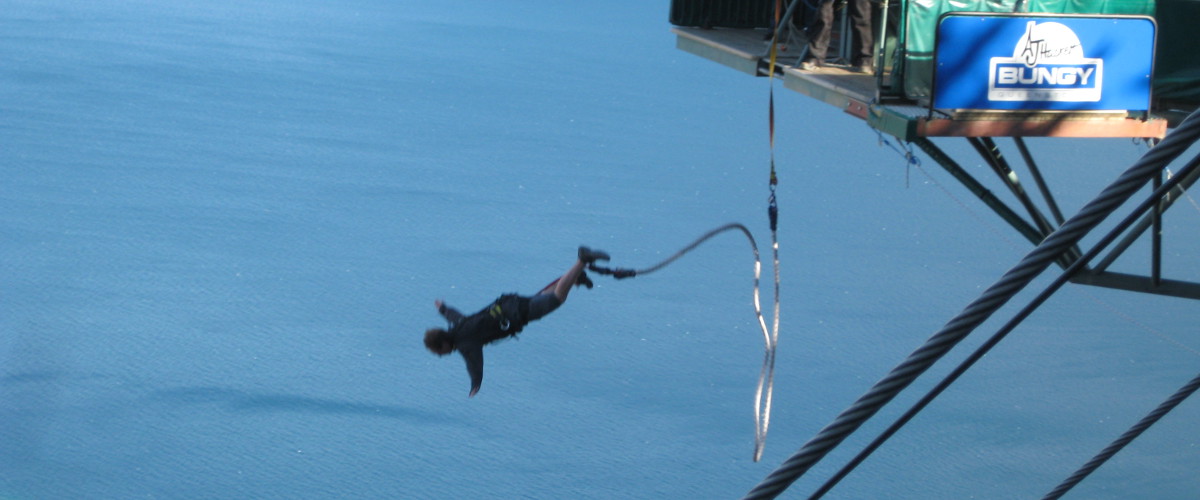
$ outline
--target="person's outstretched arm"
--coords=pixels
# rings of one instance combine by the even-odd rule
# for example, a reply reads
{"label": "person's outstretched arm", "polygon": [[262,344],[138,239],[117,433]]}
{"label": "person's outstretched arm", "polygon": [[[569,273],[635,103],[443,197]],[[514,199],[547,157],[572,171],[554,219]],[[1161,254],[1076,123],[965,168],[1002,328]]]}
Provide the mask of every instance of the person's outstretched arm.
{"label": "person's outstretched arm", "polygon": [[452,324],[456,324],[464,318],[464,315],[460,312],[452,307],[445,305],[444,302],[439,299],[435,301],[435,305],[438,311],[446,320]]}

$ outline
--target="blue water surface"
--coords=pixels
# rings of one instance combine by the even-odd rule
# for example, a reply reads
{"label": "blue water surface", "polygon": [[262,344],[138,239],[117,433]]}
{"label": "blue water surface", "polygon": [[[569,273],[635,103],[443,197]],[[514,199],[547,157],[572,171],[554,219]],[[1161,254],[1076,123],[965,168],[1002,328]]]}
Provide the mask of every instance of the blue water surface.
{"label": "blue water surface", "polygon": [[[0,498],[730,498],[744,494],[1032,248],[931,162],[909,167],[861,121],[776,85],[782,308],[774,407],[765,458],[753,463],[753,398],[764,346],[751,303],[753,255],[738,234],[721,235],[657,274],[576,290],[564,306],[514,339],[488,348],[485,384],[474,399],[460,358],[431,356],[419,342],[425,328],[441,325],[434,299],[474,312],[501,292],[533,293],[569,267],[580,244],[606,249],[620,267],[643,267],[663,259],[710,228],[735,220],[750,226],[766,259],[764,305],[772,304],[767,199],[767,80],[752,78],[675,49],[664,2],[293,1],[6,0],[0,17]],[[1060,292],[965,377],[833,491],[829,498],[1030,498],[1046,492],[1194,375],[1200,363],[1197,302],[1072,285]],[[1079,498],[1195,498],[1200,492],[1196,401],[1190,400],[1078,487]],[[1146,150],[1127,140],[1031,140],[1065,212],[1073,213]],[[951,367],[947,359],[798,482],[788,495],[804,497]],[[1200,212],[1189,198],[1168,213],[1164,266],[1173,277],[1199,280]],[[1056,274],[1053,268],[948,357],[960,360]],[[1141,243],[1113,267],[1145,273],[1148,251]],[[993,181],[964,144],[945,142],[968,170]]]}

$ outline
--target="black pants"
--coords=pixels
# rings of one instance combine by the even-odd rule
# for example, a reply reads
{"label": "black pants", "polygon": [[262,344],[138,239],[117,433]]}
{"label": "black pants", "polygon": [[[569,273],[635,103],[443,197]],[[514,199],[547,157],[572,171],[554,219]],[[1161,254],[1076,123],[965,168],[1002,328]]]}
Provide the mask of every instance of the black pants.
{"label": "black pants", "polygon": [[[856,66],[870,63],[874,44],[872,28],[872,0],[847,0],[847,7],[850,23],[850,30],[853,35],[851,46],[851,64]],[[823,63],[828,51],[834,19],[833,9],[835,0],[814,0],[819,2],[815,11],[809,11],[807,33],[809,40],[807,60]]]}
{"label": "black pants", "polygon": [[543,293],[528,298],[528,306],[527,321],[534,321],[556,310],[562,303],[552,291]]}

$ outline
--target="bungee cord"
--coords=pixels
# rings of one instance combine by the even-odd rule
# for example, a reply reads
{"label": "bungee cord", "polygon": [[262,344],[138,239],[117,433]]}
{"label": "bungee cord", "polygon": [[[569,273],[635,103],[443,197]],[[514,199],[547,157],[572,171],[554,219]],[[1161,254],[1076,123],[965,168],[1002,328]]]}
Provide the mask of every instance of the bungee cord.
{"label": "bungee cord", "polygon": [[671,264],[703,243],[719,234],[729,231],[740,231],[747,239],[753,252],[754,262],[753,301],[756,318],[763,334],[765,349],[763,362],[756,388],[754,413],[755,423],[755,440],[754,461],[760,461],[769,428],[773,387],[775,353],[777,344],[780,306],[779,291],[778,254],[774,257],[775,276],[774,327],[769,331],[762,311],[760,295],[761,261],[757,243],[749,229],[741,223],[729,223],[711,230],[665,259],[651,266],[640,269],[607,268],[591,263],[588,270],[604,275],[610,275],[617,279],[623,279],[653,273]]}
{"label": "bungee cord", "polygon": [[[653,273],[671,264],[706,241],[726,231],[740,231],[747,239],[752,249],[754,258],[753,303],[756,317],[762,333],[764,342],[764,358],[755,392],[754,418],[755,422],[755,445],[753,459],[756,463],[761,460],[769,428],[773,396],[774,369],[780,322],[780,270],[778,232],[778,206],[776,192],[778,181],[775,165],[774,150],[775,122],[773,84],[776,67],[782,6],[780,0],[775,1],[774,25],[770,44],[768,73],[770,85],[768,104],[768,126],[770,153],[768,212],[771,235],[774,282],[773,324],[769,327],[762,312],[760,293],[761,260],[758,244],[749,229],[741,223],[730,223],[714,228],[662,261],[643,269],[607,268],[590,263],[588,269],[599,274],[612,276],[618,280]],[[782,17],[789,20],[799,1],[793,0]]]}
{"label": "bungee cord", "polygon": [[[667,266],[709,239],[726,231],[739,230],[745,235],[752,248],[755,262],[754,271],[753,301],[756,317],[762,332],[765,346],[764,358],[756,388],[754,412],[755,424],[755,445],[753,459],[756,463],[761,460],[769,428],[773,396],[774,369],[780,322],[780,267],[778,233],[778,206],[776,192],[778,181],[774,156],[775,116],[773,92],[781,17],[781,3],[777,0],[769,54],[768,79],[770,83],[768,105],[768,125],[770,156],[768,215],[771,234],[774,286],[773,321],[769,329],[762,313],[760,294],[761,260],[757,243],[749,229],[741,223],[731,223],[712,229],[672,255],[658,263],[643,269],[604,268],[593,263],[588,268],[599,274],[611,275],[617,280],[652,273]],[[793,11],[800,2],[793,0],[782,18],[790,19]]]}

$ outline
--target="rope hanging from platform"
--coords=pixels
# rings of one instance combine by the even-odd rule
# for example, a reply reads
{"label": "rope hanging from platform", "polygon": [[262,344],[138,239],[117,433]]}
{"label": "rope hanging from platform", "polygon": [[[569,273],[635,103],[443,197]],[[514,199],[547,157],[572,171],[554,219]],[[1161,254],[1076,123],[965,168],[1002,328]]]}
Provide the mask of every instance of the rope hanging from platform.
{"label": "rope hanging from platform", "polygon": [[[674,262],[706,241],[723,232],[737,230],[745,235],[753,251],[754,266],[753,303],[757,320],[764,336],[765,350],[764,359],[756,390],[755,401],[755,442],[754,461],[760,460],[765,443],[769,425],[773,386],[775,353],[778,335],[779,315],[779,276],[776,270],[775,279],[774,326],[770,333],[761,309],[760,292],[761,260],[757,243],[749,229],[740,223],[729,223],[709,231],[667,258],[654,265],[641,269],[607,268],[591,263],[588,269],[598,274],[613,276],[616,280],[649,274],[659,270]],[[774,268],[778,269],[778,259],[776,255]]]}
{"label": "rope hanging from platform", "polygon": [[[730,223],[711,230],[659,263],[643,269],[607,268],[590,263],[588,269],[599,274],[612,276],[617,279],[629,278],[654,272],[670,264],[711,238],[726,231],[739,230],[745,235],[752,248],[754,259],[753,303],[756,317],[763,335],[765,345],[763,362],[756,388],[754,412],[755,424],[755,446],[753,459],[756,463],[761,460],[769,428],[773,391],[775,357],[780,323],[780,278],[779,247],[777,235],[778,217],[778,207],[776,193],[778,182],[774,158],[774,106],[773,85],[777,56],[777,40],[780,20],[781,0],[777,0],[775,7],[775,24],[770,46],[769,71],[770,79],[768,125],[770,153],[768,215],[772,241],[774,280],[773,324],[769,329],[762,313],[760,296],[761,260],[757,243],[749,229],[740,223]],[[798,0],[794,0],[785,16],[789,17]]]}
{"label": "rope hanging from platform", "polygon": [[740,230],[747,238],[752,248],[755,260],[753,298],[755,313],[764,338],[765,349],[763,363],[756,389],[754,413],[755,423],[755,446],[753,459],[756,463],[761,460],[769,428],[773,391],[775,357],[780,321],[780,282],[779,247],[777,235],[778,211],[776,192],[778,181],[774,158],[774,110],[773,81],[777,57],[777,40],[780,17],[780,4],[776,2],[774,33],[771,40],[769,62],[769,79],[771,83],[769,94],[768,124],[770,156],[768,215],[772,241],[774,279],[774,308],[772,325],[769,329],[761,310],[760,292],[761,262],[758,246],[750,230],[740,223],[731,223],[711,230],[666,259],[652,266],[642,269],[607,268],[591,264],[588,269],[599,274],[610,275],[617,279],[629,278],[654,272],[670,264],[709,239],[725,231]]}
{"label": "rope hanging from platform", "polygon": [[[756,445],[753,458],[755,462],[760,461],[764,450],[767,431],[769,426],[773,388],[775,356],[780,323],[780,272],[779,247],[777,235],[778,217],[778,207],[776,195],[776,188],[778,184],[774,158],[775,115],[773,93],[773,85],[777,55],[777,43],[781,19],[781,0],[777,0],[775,7],[775,20],[770,51],[769,76],[769,103],[768,121],[770,160],[768,210],[769,225],[771,233],[774,281],[774,309],[773,320],[770,336],[760,313],[759,317],[765,341],[769,346],[765,355],[763,367],[756,393],[755,415],[756,421]],[[764,373],[766,377],[766,396],[763,400],[763,385]]]}

